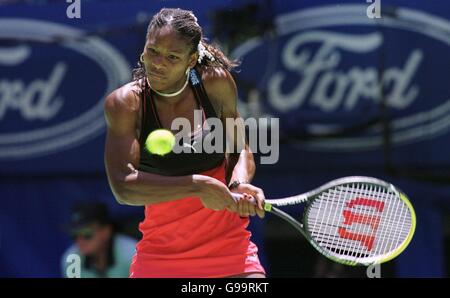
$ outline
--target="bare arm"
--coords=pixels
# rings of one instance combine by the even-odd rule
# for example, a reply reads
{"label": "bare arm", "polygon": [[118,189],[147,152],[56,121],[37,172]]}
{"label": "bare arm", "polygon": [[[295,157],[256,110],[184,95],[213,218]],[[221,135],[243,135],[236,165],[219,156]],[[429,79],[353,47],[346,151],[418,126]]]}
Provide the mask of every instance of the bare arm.
{"label": "bare arm", "polygon": [[[233,145],[233,151],[228,153],[227,154],[227,168],[226,177],[227,185],[233,181],[242,181],[251,182],[254,176],[256,168],[252,151],[249,147],[245,137],[245,129],[241,124],[241,122],[237,121],[238,125],[230,127],[226,126],[227,137]],[[233,119],[239,119],[240,116],[234,103],[224,108],[223,115],[223,122],[226,118]],[[240,152],[239,147],[243,147]]]}
{"label": "bare arm", "polygon": [[253,204],[248,204],[242,200],[238,206],[241,216],[255,215],[257,212],[260,217],[264,217],[263,205],[265,198],[264,194],[262,190],[250,184],[255,172],[256,167],[254,161],[253,154],[250,149],[245,140],[245,130],[242,122],[236,121],[237,125],[226,125],[228,119],[235,120],[240,118],[237,108],[237,89],[234,80],[229,72],[223,70],[223,72],[216,75],[216,82],[209,85],[209,90],[215,100],[220,102],[222,123],[225,123],[227,138],[233,144],[234,150],[228,154],[227,177],[231,181],[235,180],[248,182],[240,185],[232,192],[247,194],[254,197],[257,202],[257,209]]}
{"label": "bare arm", "polygon": [[221,187],[222,183],[213,178],[200,175],[193,175],[170,177],[148,173],[137,170],[140,158],[140,146],[136,132],[136,126],[139,108],[138,101],[134,93],[118,89],[106,98],[104,107],[107,124],[107,132],[105,148],[105,165],[109,183],[118,203],[132,205],[145,205],[174,200],[190,196],[198,196],[207,201],[206,207],[216,210],[221,210],[234,203],[228,190]]}
{"label": "bare arm", "polygon": [[227,173],[227,182],[229,183],[233,181],[241,181],[241,182],[245,181],[249,183],[251,182],[254,176],[256,168],[253,155],[247,143],[242,151],[230,153],[228,158]]}

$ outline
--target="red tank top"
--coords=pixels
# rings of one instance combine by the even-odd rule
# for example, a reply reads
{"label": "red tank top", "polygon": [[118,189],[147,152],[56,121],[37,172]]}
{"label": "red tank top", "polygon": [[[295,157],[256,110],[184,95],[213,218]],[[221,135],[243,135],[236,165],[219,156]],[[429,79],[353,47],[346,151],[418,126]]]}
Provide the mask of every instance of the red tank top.
{"label": "red tank top", "polygon": [[[139,228],[143,235],[142,240],[137,244],[136,253],[133,259],[130,270],[130,277],[157,277],[161,278],[174,277],[223,277],[252,272],[265,272],[258,259],[256,245],[250,241],[251,233],[246,229],[249,223],[249,219],[240,217],[237,213],[233,213],[226,210],[216,211],[205,208],[198,197],[189,197],[173,201],[145,206],[145,219],[140,223]],[[225,170],[224,163],[218,167],[201,173],[215,178],[225,183]]]}

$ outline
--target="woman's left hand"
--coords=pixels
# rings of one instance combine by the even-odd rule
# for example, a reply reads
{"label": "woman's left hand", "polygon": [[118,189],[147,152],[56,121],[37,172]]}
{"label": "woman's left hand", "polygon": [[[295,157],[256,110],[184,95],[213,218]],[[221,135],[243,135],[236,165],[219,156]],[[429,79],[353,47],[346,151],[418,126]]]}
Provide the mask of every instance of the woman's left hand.
{"label": "woman's left hand", "polygon": [[231,190],[232,192],[237,193],[243,194],[243,196],[237,203],[238,211],[239,215],[244,217],[253,216],[257,214],[260,218],[264,218],[265,213],[264,208],[265,196],[263,190],[250,184],[245,183],[241,183],[236,187]]}

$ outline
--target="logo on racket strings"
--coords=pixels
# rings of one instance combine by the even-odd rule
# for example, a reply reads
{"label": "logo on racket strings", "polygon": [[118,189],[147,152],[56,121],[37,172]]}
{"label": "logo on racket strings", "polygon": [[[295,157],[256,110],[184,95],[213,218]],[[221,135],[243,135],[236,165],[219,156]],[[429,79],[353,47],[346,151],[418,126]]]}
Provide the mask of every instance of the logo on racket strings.
{"label": "logo on racket strings", "polygon": [[[384,202],[366,198],[359,198],[359,197],[347,202],[346,207],[343,211],[344,222],[342,223],[347,227],[340,226],[338,229],[339,236],[342,238],[360,242],[364,246],[370,251],[373,249],[373,245],[375,240],[375,236],[378,229],[381,218],[381,214],[384,209]],[[368,214],[368,212],[362,213],[358,211],[354,211],[358,205],[359,206],[368,207],[373,210],[372,214]],[[355,224],[359,224],[359,227],[364,226],[364,229],[359,228],[356,233],[351,231],[348,229]],[[374,216],[373,212],[377,212]]]}

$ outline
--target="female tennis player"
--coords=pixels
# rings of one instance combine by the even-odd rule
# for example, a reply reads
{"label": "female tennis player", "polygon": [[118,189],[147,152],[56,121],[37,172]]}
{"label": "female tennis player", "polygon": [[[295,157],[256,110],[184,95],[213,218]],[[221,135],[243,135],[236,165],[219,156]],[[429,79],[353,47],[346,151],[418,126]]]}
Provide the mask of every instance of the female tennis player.
{"label": "female tennis player", "polygon": [[[150,132],[160,128],[170,129],[174,118],[183,117],[194,123],[194,110],[201,110],[204,118],[217,117],[225,124],[225,119],[239,117],[236,105],[237,99],[236,85],[230,72],[237,64],[225,56],[221,50],[207,43],[202,35],[202,30],[192,12],[180,9],[163,9],[152,18],[148,28],[145,44],[138,67],[133,74],[133,81],[115,90],[105,100],[105,111],[107,130],[105,157],[106,169],[111,188],[118,202],[125,205],[145,206],[145,219],[138,225],[143,237],[137,246],[130,270],[130,277],[265,277],[265,271],[259,261],[255,244],[250,241],[251,234],[247,229],[250,215],[264,216],[263,203],[265,198],[262,190],[250,184],[255,171],[253,155],[247,147],[239,153],[226,157],[224,153],[170,153],[162,157],[148,152],[145,148],[145,141]],[[209,134],[208,130],[194,128],[190,135],[193,147]],[[231,191],[243,194],[244,198],[237,203],[232,198]],[[227,171],[231,176],[228,188],[226,176]],[[257,200],[256,206],[249,201],[252,197]]]}

